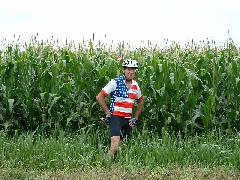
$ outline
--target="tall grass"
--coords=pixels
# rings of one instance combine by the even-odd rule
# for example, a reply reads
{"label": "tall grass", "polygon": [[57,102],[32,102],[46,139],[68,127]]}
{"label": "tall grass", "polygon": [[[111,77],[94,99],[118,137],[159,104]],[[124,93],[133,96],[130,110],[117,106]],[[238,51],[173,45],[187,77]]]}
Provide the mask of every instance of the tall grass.
{"label": "tall grass", "polygon": [[95,129],[99,126],[98,117],[105,115],[95,100],[95,96],[110,79],[121,73],[121,63],[116,60],[117,56],[123,52],[127,58],[134,58],[139,61],[140,67],[137,73],[137,79],[145,96],[145,107],[141,119],[146,130],[161,134],[163,128],[184,134],[209,133],[215,129],[219,129],[230,134],[240,129],[239,117],[240,89],[240,60],[239,51],[233,42],[229,42],[223,47],[218,47],[212,42],[207,41],[202,44],[189,43],[186,47],[180,47],[176,42],[164,48],[152,45],[145,47],[128,48],[127,44],[121,43],[118,47],[106,46],[99,42],[90,41],[86,44],[75,44],[67,42],[64,46],[58,46],[57,42],[44,42],[33,38],[30,42],[23,45],[16,43],[6,44],[0,55],[0,129],[13,135],[17,132],[39,132],[45,134],[58,133],[63,130],[67,132],[76,132],[82,128],[89,127]]}
{"label": "tall grass", "polygon": [[135,134],[134,138],[127,144],[122,142],[120,154],[114,162],[108,157],[108,139],[107,134],[100,131],[94,132],[88,131],[86,132],[80,132],[74,136],[61,134],[58,138],[54,137],[35,136],[31,134],[17,136],[13,138],[8,138],[5,133],[0,133],[0,151],[1,155],[0,164],[1,168],[14,168],[39,170],[72,169],[85,169],[90,167],[109,168],[113,165],[130,169],[153,169],[161,167],[174,167],[172,166],[183,167],[193,166],[202,167],[217,167],[221,166],[236,169],[240,169],[240,139],[239,134],[231,137],[216,132],[205,136],[181,137],[181,135],[175,136],[164,132],[162,138],[156,135],[151,137],[146,134]]}

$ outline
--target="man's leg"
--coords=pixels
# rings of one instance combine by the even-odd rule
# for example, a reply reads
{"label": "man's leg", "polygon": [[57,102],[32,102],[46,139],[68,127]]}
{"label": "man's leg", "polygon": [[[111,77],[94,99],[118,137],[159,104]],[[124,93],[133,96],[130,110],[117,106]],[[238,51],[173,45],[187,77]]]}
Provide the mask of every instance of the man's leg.
{"label": "man's leg", "polygon": [[118,152],[120,143],[120,136],[112,136],[111,139],[111,144],[110,153],[112,158],[115,158]]}
{"label": "man's leg", "polygon": [[130,140],[132,131],[132,127],[130,126],[129,125],[129,120],[128,119],[124,119],[123,121],[123,125],[121,126],[123,126],[121,132],[121,140],[124,140],[126,143]]}
{"label": "man's leg", "polygon": [[115,158],[118,152],[120,144],[120,138],[121,122],[120,124],[121,120],[121,117],[116,116],[112,115],[111,117],[110,124],[111,142],[110,153],[111,157]]}

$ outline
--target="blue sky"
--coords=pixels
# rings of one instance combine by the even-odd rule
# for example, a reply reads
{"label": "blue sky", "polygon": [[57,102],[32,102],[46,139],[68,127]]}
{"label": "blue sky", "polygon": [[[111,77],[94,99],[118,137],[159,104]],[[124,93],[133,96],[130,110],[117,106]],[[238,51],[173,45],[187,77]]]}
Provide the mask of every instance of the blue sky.
{"label": "blue sky", "polygon": [[0,40],[5,39],[10,40],[14,39],[14,35],[19,36],[21,41],[28,41],[31,36],[38,34],[38,38],[44,40],[54,38],[65,41],[65,39],[79,41],[91,38],[93,33],[95,34],[95,39],[108,42],[115,41],[113,42],[125,41],[137,44],[141,41],[145,41],[150,40],[151,42],[164,43],[164,39],[171,41],[175,41],[181,44],[185,44],[193,39],[196,43],[207,39],[215,41],[220,44],[226,42],[227,38],[231,37],[238,47],[240,47],[240,6],[237,0],[120,0],[25,0],[0,0]]}

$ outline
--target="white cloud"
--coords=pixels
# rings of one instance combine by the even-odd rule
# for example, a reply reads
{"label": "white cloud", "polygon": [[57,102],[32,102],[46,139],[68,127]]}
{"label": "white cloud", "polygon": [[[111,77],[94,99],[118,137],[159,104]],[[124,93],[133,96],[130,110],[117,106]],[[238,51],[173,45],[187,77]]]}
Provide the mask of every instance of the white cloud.
{"label": "white cloud", "polygon": [[193,39],[197,41],[206,39],[207,38],[222,42],[228,37],[228,29],[233,38],[240,45],[239,35],[240,27],[238,20],[240,17],[239,6],[237,0],[194,0],[123,0],[67,0],[24,0],[20,1],[16,0],[7,0],[9,1],[0,0],[1,4],[0,9],[0,39],[5,37],[9,38],[16,34],[26,39],[32,35],[38,32],[40,37],[47,38],[54,36],[60,39],[72,39],[77,41],[82,40],[83,37],[87,38],[91,38],[94,32],[97,39],[113,40],[138,41],[142,40],[159,41],[166,39],[184,43]]}

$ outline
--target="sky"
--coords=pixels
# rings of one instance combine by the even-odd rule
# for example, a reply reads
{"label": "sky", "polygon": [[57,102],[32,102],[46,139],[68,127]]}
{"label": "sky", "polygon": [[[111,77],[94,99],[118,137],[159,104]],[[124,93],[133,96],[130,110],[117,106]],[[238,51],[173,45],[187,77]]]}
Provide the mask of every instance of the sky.
{"label": "sky", "polygon": [[142,41],[162,44],[173,41],[183,45],[189,42],[193,39],[195,43],[208,40],[213,40],[217,43],[221,44],[226,42],[230,37],[239,48],[240,46],[240,5],[239,0],[0,0],[0,44],[4,38],[10,41],[20,36],[20,41],[26,42],[33,36],[37,35],[38,39],[45,40],[53,38],[62,41],[68,40],[78,42],[84,40],[91,39],[94,32],[95,41],[99,40],[107,43],[124,41],[138,45]]}

